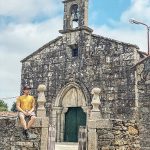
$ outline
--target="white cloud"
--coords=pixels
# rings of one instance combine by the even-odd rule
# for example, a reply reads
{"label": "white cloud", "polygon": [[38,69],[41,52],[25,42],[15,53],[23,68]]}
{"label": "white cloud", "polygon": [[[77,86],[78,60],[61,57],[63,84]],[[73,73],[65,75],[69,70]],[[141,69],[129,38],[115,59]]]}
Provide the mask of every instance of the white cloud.
{"label": "white cloud", "polygon": [[[0,80],[1,85],[0,88],[0,98],[16,96],[20,94],[20,76],[21,65],[18,60],[21,58],[21,55],[19,55],[16,53],[7,53],[3,51],[1,51],[1,46],[0,48]],[[9,104],[9,108],[10,107],[15,99],[9,99],[5,101]]]}
{"label": "white cloud", "polygon": [[0,41],[0,45],[4,48],[2,49],[1,47],[1,50],[6,51],[8,51],[7,52],[11,50],[13,52],[23,53],[26,54],[37,49],[44,44],[50,40],[58,35],[58,29],[61,29],[62,27],[62,19],[59,15],[58,17],[50,19],[44,22],[37,24],[28,23],[24,24],[14,24],[8,25],[6,29],[2,31],[1,32]]}
{"label": "white cloud", "polygon": [[121,17],[121,21],[125,22],[129,20],[130,18],[134,18],[139,20],[142,21],[147,22],[145,23],[150,24],[149,13],[150,15],[150,0],[132,0],[132,2],[130,8],[123,13]]}
{"label": "white cloud", "polygon": [[3,16],[10,16],[20,21],[25,21],[25,22],[30,20],[30,21],[34,18],[41,16],[41,17],[48,16],[48,17],[53,15],[61,9],[63,5],[62,5],[60,0],[26,0],[1,0],[0,3],[0,15]]}
{"label": "white cloud", "polygon": [[111,23],[113,27],[111,27],[107,25],[100,26],[98,27],[93,25],[94,31],[94,33],[98,34],[115,39],[121,41],[129,43],[134,44],[140,47],[140,50],[143,51],[147,52],[147,32],[145,28],[141,26],[135,24],[131,24],[129,23],[129,19],[134,18],[138,20],[139,21],[143,21],[147,24],[150,24],[149,13],[150,15],[150,0],[132,0],[131,5],[125,12],[124,11],[120,17],[120,21],[111,20],[110,23]]}

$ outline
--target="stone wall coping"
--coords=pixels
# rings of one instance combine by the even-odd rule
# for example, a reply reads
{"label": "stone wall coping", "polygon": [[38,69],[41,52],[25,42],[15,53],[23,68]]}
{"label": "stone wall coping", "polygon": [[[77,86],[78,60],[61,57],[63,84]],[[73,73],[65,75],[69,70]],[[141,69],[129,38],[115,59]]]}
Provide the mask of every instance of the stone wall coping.
{"label": "stone wall coping", "polygon": [[113,128],[113,123],[114,121],[119,122],[129,122],[134,123],[137,121],[133,120],[128,120],[114,119],[101,119],[97,120],[89,120],[88,123],[88,128],[92,129],[103,128],[103,129],[108,128]]}
{"label": "stone wall coping", "polygon": [[112,128],[113,127],[112,122],[111,120],[107,119],[102,119],[98,120],[89,120],[88,123],[88,128],[92,128],[90,129],[94,128],[92,129],[101,128]]}
{"label": "stone wall coping", "polygon": [[15,120],[19,117],[17,116],[0,116],[0,119],[5,120],[6,119]]}
{"label": "stone wall coping", "polygon": [[[42,127],[42,118],[37,117],[35,122],[32,126],[33,128],[38,127],[36,128],[41,127]],[[21,127],[21,124],[19,122],[19,118],[16,123],[16,127]]]}

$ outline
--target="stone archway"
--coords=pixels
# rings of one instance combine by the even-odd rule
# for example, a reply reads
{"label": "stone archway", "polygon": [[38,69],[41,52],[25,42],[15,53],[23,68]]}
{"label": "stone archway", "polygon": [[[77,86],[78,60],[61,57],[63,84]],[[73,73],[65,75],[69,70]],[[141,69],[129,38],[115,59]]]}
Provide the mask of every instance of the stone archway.
{"label": "stone archway", "polygon": [[87,102],[87,98],[85,94],[83,92],[81,87],[77,84],[73,82],[74,83],[70,83],[67,85],[62,89],[61,89],[56,98],[54,107],[53,108],[52,115],[52,119],[54,124],[56,128],[56,141],[59,142],[63,142],[64,140],[65,116],[65,115],[70,107],[81,107],[83,111],[83,112],[87,113],[87,107],[88,109]]}

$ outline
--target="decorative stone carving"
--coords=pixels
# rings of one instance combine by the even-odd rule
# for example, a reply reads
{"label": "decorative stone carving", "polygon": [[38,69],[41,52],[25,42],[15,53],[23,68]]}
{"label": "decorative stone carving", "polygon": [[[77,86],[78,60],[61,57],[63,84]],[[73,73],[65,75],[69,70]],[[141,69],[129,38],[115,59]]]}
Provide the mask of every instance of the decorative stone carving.
{"label": "decorative stone carving", "polygon": [[65,114],[68,110],[68,108],[67,107],[63,108],[63,109],[62,113]]}
{"label": "decorative stone carving", "polygon": [[62,105],[62,106],[67,107],[79,107],[87,105],[85,103],[85,97],[80,89],[74,87],[70,89],[63,98]]}
{"label": "decorative stone carving", "polygon": [[101,103],[100,102],[100,97],[99,99],[101,90],[100,88],[93,88],[91,94],[93,94],[92,102],[91,103],[93,107],[92,111],[91,109],[90,120],[93,120],[102,119],[102,117],[99,107]]}
{"label": "decorative stone carving", "polygon": [[99,111],[99,105],[101,104],[100,101],[99,94],[100,96],[101,89],[99,88],[93,88],[91,94],[93,94],[93,96],[91,104],[93,105],[93,109],[91,110],[95,111]]}
{"label": "decorative stone carving", "polygon": [[39,85],[37,90],[39,91],[37,103],[38,103],[37,116],[40,117],[45,117],[46,115],[46,111],[44,105],[46,101],[45,95],[44,92],[46,90],[46,86],[44,85]]}

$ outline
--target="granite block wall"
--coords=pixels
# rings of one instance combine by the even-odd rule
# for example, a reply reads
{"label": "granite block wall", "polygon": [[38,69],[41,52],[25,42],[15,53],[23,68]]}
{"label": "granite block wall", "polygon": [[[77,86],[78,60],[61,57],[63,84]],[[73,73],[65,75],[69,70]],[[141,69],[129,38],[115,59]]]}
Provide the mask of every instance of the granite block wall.
{"label": "granite block wall", "polygon": [[138,123],[135,121],[134,120],[130,121],[112,120],[111,119],[112,128],[98,128],[97,126],[97,135],[98,143],[97,141],[98,150],[140,150],[140,143],[139,132]]}
{"label": "granite block wall", "polygon": [[31,139],[27,140],[23,138],[22,133],[23,128],[19,126],[17,117],[8,117],[4,116],[6,117],[0,117],[0,150],[40,150],[41,140],[41,127],[39,126],[40,124],[38,126],[34,126],[28,131],[32,134],[34,134],[36,135],[36,139]]}
{"label": "granite block wall", "polygon": [[150,56],[149,56],[142,61],[140,62],[136,65],[136,76],[137,80],[138,98],[139,115],[140,131],[140,138],[141,150],[150,150]]}

